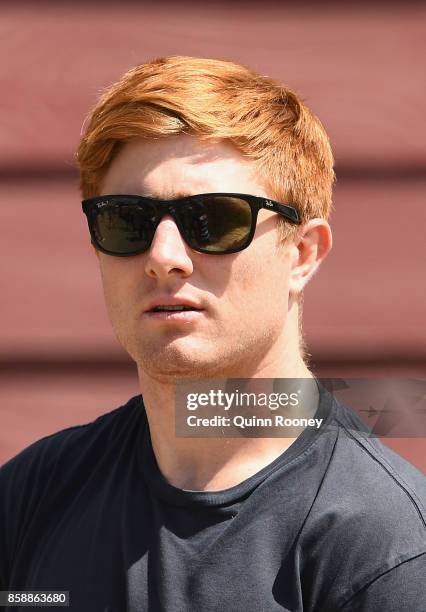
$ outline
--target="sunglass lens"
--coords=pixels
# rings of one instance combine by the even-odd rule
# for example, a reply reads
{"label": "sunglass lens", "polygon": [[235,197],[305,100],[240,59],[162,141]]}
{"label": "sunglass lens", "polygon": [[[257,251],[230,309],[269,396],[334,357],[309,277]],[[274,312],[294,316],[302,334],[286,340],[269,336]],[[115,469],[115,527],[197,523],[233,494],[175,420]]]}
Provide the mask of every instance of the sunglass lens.
{"label": "sunglass lens", "polygon": [[125,202],[115,203],[112,201],[107,201],[98,209],[94,226],[94,231],[98,244],[107,251],[116,254],[130,254],[136,252],[141,252],[147,249],[152,241],[156,212],[154,207],[149,205],[136,206],[130,201],[127,205]]}
{"label": "sunglass lens", "polygon": [[207,252],[229,252],[236,251],[245,246],[250,233],[252,222],[252,213],[249,203],[237,197],[213,195],[211,196],[200,196],[185,207],[183,215],[183,223],[188,237],[188,241],[193,248]]}

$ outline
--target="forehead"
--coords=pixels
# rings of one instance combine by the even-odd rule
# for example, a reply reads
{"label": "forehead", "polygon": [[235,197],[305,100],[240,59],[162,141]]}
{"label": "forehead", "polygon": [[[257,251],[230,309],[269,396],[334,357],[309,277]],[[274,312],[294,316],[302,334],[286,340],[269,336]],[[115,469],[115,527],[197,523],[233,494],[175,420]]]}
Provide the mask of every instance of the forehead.
{"label": "forehead", "polygon": [[126,144],[113,161],[103,181],[101,193],[133,193],[166,199],[172,199],[198,193],[219,192],[237,192],[268,196],[256,172],[254,163],[246,158],[230,143],[225,141],[215,142],[202,142],[193,136],[180,135],[156,140],[136,139]]}

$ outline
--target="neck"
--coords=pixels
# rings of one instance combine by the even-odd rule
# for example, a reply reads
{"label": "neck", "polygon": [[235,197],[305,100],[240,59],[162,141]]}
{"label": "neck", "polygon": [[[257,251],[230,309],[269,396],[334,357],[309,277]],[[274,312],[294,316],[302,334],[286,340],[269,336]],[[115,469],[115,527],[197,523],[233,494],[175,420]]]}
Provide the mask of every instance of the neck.
{"label": "neck", "polygon": [[[159,468],[165,478],[174,486],[185,489],[211,491],[226,489],[235,485],[248,478],[270,463],[287,449],[301,433],[300,429],[288,438],[191,438],[175,437],[175,406],[176,380],[159,380],[154,376],[145,372],[138,364],[138,374],[148,420],[153,448]],[[300,354],[297,335],[292,339],[282,338],[260,362],[238,364],[222,372],[215,372],[207,378],[247,378],[272,379],[287,378],[312,379],[313,375],[306,366]],[[312,399],[310,417],[315,411],[318,398],[316,394]]]}

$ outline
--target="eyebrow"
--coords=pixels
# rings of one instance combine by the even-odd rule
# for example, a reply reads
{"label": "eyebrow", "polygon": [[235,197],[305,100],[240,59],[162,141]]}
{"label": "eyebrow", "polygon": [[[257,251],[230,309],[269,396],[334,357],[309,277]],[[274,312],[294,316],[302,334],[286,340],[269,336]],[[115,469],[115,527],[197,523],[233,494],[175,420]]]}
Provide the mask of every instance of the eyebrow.
{"label": "eyebrow", "polygon": [[187,192],[181,191],[168,191],[167,193],[163,194],[163,197],[159,196],[159,194],[155,194],[143,192],[145,193],[142,194],[144,198],[145,197],[162,200],[171,200],[189,197],[192,195],[196,195]]}

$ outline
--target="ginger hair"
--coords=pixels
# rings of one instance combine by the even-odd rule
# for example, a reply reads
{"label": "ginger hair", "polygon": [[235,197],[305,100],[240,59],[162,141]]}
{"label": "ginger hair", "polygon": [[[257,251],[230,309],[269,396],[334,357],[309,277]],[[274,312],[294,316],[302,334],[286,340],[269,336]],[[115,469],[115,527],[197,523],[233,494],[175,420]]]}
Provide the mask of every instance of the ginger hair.
{"label": "ginger hair", "polygon": [[[233,143],[242,154],[251,160],[271,198],[291,204],[297,208],[303,222],[316,217],[327,218],[331,209],[332,187],[334,182],[333,159],[328,137],[318,118],[309,110],[296,93],[269,77],[260,75],[248,68],[232,61],[178,56],[157,59],[137,66],[124,74],[120,80],[105,90],[85,122],[85,130],[76,154],[80,172],[80,187],[84,199],[99,195],[104,177],[112,161],[124,144],[136,138],[156,139],[172,135],[191,134],[202,140],[214,141],[224,139]],[[298,229],[280,219],[283,240]]]}

